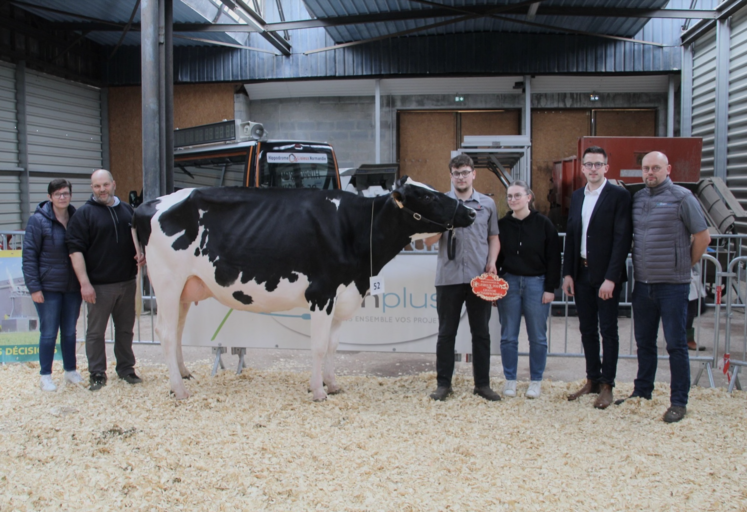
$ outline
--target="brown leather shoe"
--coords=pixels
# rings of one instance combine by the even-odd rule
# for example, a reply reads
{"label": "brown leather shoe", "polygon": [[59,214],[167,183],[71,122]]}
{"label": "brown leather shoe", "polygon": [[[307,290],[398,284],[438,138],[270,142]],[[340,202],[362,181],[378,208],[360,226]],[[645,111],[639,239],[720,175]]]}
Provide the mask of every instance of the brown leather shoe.
{"label": "brown leather shoe", "polygon": [[606,409],[614,401],[612,385],[601,383],[599,394],[593,406],[598,409]]}
{"label": "brown leather shoe", "polygon": [[567,396],[568,401],[573,401],[577,399],[581,396],[592,393],[599,393],[600,386],[598,382],[593,382],[587,379],[584,385],[579,390],[574,393]]}

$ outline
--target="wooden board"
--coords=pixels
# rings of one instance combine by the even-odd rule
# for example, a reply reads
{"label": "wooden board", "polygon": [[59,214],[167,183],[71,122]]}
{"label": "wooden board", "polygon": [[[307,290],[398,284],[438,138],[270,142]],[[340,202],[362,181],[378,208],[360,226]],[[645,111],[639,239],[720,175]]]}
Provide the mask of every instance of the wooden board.
{"label": "wooden board", "polygon": [[597,110],[593,111],[594,119],[596,126],[595,135],[600,136],[656,136],[656,111],[653,109],[645,110]]}
{"label": "wooden board", "polygon": [[549,214],[549,204],[547,197],[550,190],[553,162],[576,154],[578,138],[582,136],[590,135],[590,111],[586,110],[533,110],[532,115],[532,188],[535,195],[535,207],[544,214]]}
{"label": "wooden board", "polygon": [[[117,196],[122,200],[127,200],[129,191],[134,189],[139,193],[142,188],[142,108],[140,87],[118,87],[109,89],[110,169],[117,184]],[[234,84],[212,84],[178,85],[174,87],[174,126],[181,128],[211,123],[234,118]]]}
{"label": "wooden board", "polygon": [[414,179],[428,184],[441,191],[449,191],[451,186],[448,165],[451,158],[451,151],[456,149],[456,112],[414,112],[407,111],[398,113],[399,121],[399,154],[400,176],[407,175]]}
{"label": "wooden board", "polygon": [[[482,135],[519,135],[521,130],[521,110],[509,110],[507,111],[489,111],[463,112],[459,114],[461,134],[459,141],[463,141],[465,136]],[[486,169],[479,169],[473,187],[480,192],[493,196],[498,206],[500,215],[504,214],[509,210],[505,201],[506,190],[496,176]]]}

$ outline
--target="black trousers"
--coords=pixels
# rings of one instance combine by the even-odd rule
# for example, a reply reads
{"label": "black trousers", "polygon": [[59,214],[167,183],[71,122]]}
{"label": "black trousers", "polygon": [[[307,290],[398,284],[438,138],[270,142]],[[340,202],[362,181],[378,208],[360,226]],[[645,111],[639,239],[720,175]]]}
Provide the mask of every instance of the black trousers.
{"label": "black trousers", "polygon": [[[618,321],[618,311],[620,294],[622,289],[622,284],[616,284],[612,298],[605,300],[600,299],[598,295],[600,286],[590,284],[588,268],[581,266],[575,284],[575,301],[578,313],[579,325],[586,363],[587,379],[593,382],[608,384],[614,386],[617,367],[619,348]],[[602,358],[600,358],[600,333],[602,341]]]}
{"label": "black trousers", "polygon": [[437,345],[437,380],[438,386],[450,386],[454,370],[455,360],[454,356],[455,340],[459,324],[462,307],[466,301],[466,306],[472,338],[473,364],[473,371],[475,387],[481,387],[490,385],[489,375],[490,367],[490,338],[488,326],[492,308],[492,304],[476,296],[468,283],[458,285],[436,286],[437,296],[437,309],[439,320],[439,329]]}

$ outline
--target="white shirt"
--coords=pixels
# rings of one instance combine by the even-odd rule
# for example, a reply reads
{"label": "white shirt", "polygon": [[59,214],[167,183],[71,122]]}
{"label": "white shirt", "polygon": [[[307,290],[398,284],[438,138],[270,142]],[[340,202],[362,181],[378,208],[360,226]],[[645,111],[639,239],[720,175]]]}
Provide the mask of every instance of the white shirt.
{"label": "white shirt", "polygon": [[580,250],[580,256],[585,259],[587,258],[587,253],[586,242],[588,226],[594,209],[602,190],[607,183],[606,177],[601,184],[596,190],[590,190],[588,182],[584,190],[584,199],[582,209],[582,232]]}

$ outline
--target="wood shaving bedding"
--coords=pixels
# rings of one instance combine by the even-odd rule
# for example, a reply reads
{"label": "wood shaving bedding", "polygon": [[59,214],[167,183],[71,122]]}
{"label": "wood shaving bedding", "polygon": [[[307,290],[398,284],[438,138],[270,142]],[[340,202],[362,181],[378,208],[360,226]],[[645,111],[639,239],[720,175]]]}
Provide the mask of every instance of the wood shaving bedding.
{"label": "wood shaving bedding", "polygon": [[[139,366],[144,384],[132,386],[117,378],[111,365],[108,385],[94,394],[82,386],[67,384],[52,394],[38,389],[38,363],[0,366],[0,511],[80,510],[117,511],[124,509],[161,511],[190,510],[458,511],[511,510],[747,510],[747,392],[693,388],[686,418],[678,424],[668,425],[660,420],[669,403],[669,387],[658,382],[653,401],[633,400],[601,412],[592,407],[594,395],[569,403],[565,397],[581,383],[545,382],[539,400],[522,398],[528,383],[519,383],[518,397],[491,404],[473,395],[471,378],[455,377],[455,395],[444,403],[431,401],[427,395],[435,386],[435,374],[429,373],[392,378],[339,377],[345,392],[322,403],[311,403],[307,373],[246,370],[241,376],[227,370],[212,378],[209,364],[193,365],[192,398],[177,402],[168,395],[168,375],[165,366]],[[615,396],[628,396],[633,384],[619,384]],[[502,389],[503,380],[493,379],[494,389]],[[61,372],[54,372],[55,382],[61,382]]]}

